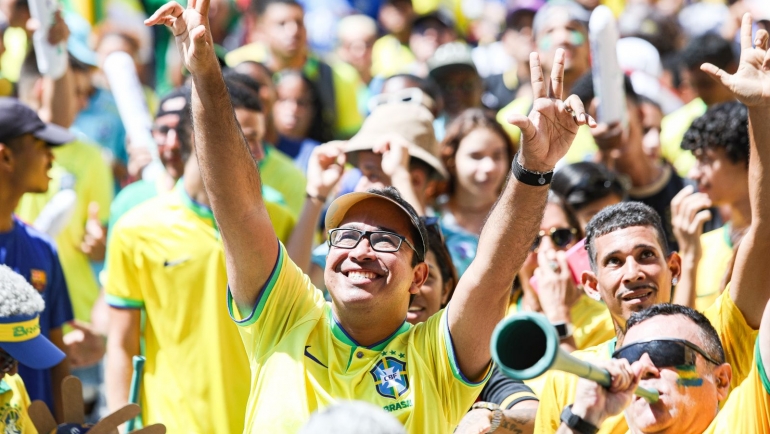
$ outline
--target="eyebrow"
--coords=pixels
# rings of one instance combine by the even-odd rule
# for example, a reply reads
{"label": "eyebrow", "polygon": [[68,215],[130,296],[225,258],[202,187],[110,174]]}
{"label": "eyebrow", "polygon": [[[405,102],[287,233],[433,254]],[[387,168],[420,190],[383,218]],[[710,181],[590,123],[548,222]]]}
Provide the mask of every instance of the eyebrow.
{"label": "eyebrow", "polygon": [[[360,224],[353,223],[349,223],[338,227],[341,229],[351,229],[364,230],[360,228]],[[379,226],[375,226],[377,231],[384,231],[391,232],[395,234],[399,234],[398,232],[393,229],[387,227]]]}
{"label": "eyebrow", "polygon": [[[655,250],[655,247],[651,245],[645,244],[638,244],[634,246],[632,250],[645,249],[645,248]],[[621,250],[616,249],[602,256],[602,260],[603,260],[609,257],[617,255],[622,253]]]}

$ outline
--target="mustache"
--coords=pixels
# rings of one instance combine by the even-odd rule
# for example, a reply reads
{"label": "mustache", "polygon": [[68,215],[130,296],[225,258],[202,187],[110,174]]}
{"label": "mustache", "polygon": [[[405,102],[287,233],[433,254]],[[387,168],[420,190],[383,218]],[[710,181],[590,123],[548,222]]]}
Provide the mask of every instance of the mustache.
{"label": "mustache", "polygon": [[658,286],[653,283],[649,283],[645,282],[645,283],[629,286],[624,287],[624,289],[616,294],[616,298],[622,298],[626,295],[630,293],[644,289],[649,289],[654,292],[658,291]]}

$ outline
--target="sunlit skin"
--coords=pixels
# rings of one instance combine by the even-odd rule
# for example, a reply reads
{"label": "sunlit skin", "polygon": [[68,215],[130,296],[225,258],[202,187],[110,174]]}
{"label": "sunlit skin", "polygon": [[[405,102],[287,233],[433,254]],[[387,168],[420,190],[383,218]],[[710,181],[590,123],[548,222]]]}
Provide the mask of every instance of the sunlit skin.
{"label": "sunlit skin", "polygon": [[[719,401],[726,399],[728,393],[732,370],[729,364],[715,365],[704,359],[701,355],[696,355],[696,376],[704,381],[700,386],[685,386],[677,384],[680,375],[675,367],[653,367],[648,355],[641,360],[651,366],[641,378],[640,386],[660,391],[660,400],[652,405],[640,397],[635,397],[625,412],[632,433],[703,433],[713,418],[703,415],[716,415]],[[688,318],[682,315],[660,315],[644,321],[631,328],[626,335],[623,345],[654,338],[673,338],[684,339],[705,350],[706,346],[699,327]]]}
{"label": "sunlit skin", "polygon": [[728,157],[724,148],[703,148],[693,151],[696,161],[687,176],[696,181],[698,191],[707,194],[714,205],[718,206],[731,204],[741,198],[748,198],[748,167],[745,161],[732,162]]}
{"label": "sunlit skin", "polygon": [[[390,324],[382,324],[383,330],[395,330],[404,319],[409,305],[410,294],[417,294],[428,276],[428,265],[423,262],[415,266],[411,265],[415,252],[404,242],[397,252],[387,253],[374,251],[366,238],[362,238],[358,245],[352,249],[346,249],[331,247],[327,257],[325,272],[325,282],[333,301],[332,306],[337,318],[342,318],[337,313],[338,307],[346,312],[345,319],[351,315],[359,317],[375,313],[380,317],[391,319]],[[414,245],[418,247],[412,236],[411,224],[402,210],[388,201],[375,198],[364,200],[354,205],[346,214],[338,227],[345,228],[353,228],[366,231],[385,230],[402,235]],[[383,222],[388,222],[386,227],[381,226]]]}
{"label": "sunlit skin", "polygon": [[[682,68],[681,72],[681,80],[687,85],[691,86],[694,91],[703,101],[708,107],[719,103],[733,100],[734,98],[731,92],[725,87],[713,79],[706,73],[696,68],[692,69]],[[733,72],[734,67],[729,66],[725,69],[729,72]]]}
{"label": "sunlit skin", "polygon": [[294,139],[299,140],[306,138],[315,114],[311,98],[311,90],[303,79],[297,75],[291,75],[282,79],[276,88],[277,94],[277,99],[273,108],[273,118],[277,131],[283,136]]}
{"label": "sunlit skin", "polygon": [[[566,54],[564,68],[565,91],[581,76],[589,70],[590,66],[589,58],[591,53],[585,28],[575,21],[570,21],[566,13],[552,14],[552,16],[539,31],[535,38],[544,70],[549,71],[554,67],[552,60],[558,47],[564,49]],[[582,36],[581,43],[575,44],[574,37],[576,31]]]}
{"label": "sunlit skin", "polygon": [[420,288],[409,307],[407,315],[407,321],[414,325],[426,321],[446,304],[451,288],[443,281],[439,265],[436,256],[430,249],[426,255],[425,261],[428,266],[429,270],[428,278]]}
{"label": "sunlit skin", "polygon": [[[260,21],[261,36],[269,47],[273,55],[280,57],[280,61],[284,63],[295,61],[305,53],[307,41],[306,29],[303,22],[304,14],[301,6],[277,3],[273,3],[267,8]],[[275,69],[275,65],[270,65]],[[285,67],[290,65],[281,65]]]}
{"label": "sunlit skin", "polygon": [[647,102],[643,102],[639,104],[642,115],[642,121],[643,133],[642,144],[644,152],[651,160],[656,161],[660,159],[661,153],[660,147],[661,147],[660,139],[661,125],[663,114],[661,110],[657,105]]}
{"label": "sunlit skin", "polygon": [[48,172],[52,166],[54,157],[50,147],[46,143],[30,134],[26,134],[8,141],[14,144],[13,150],[9,150],[14,166],[14,171],[18,174],[12,177],[12,182],[19,185],[18,190],[33,193],[42,193],[47,191],[50,179]]}
{"label": "sunlit skin", "polygon": [[622,198],[616,194],[612,193],[604,197],[591,202],[580,208],[581,209],[574,212],[584,231],[588,223],[593,217],[595,215],[603,209],[607,207],[621,202]]}
{"label": "sunlit skin", "polygon": [[632,313],[637,312],[656,304],[671,302],[671,279],[679,276],[681,271],[681,259],[675,252],[667,256],[657,237],[655,229],[650,226],[630,226],[601,236],[594,239],[597,272],[587,271],[583,273],[582,280],[585,290],[590,294],[598,293],[609,309],[616,327],[616,331],[621,342],[626,321]]}
{"label": "sunlit skin", "polygon": [[235,115],[251,152],[253,158],[258,162],[262,160],[265,156],[262,140],[264,136],[265,126],[264,114],[241,108],[235,108]]}
{"label": "sunlit skin", "polygon": [[508,151],[505,143],[499,135],[486,128],[476,128],[461,140],[454,157],[453,174],[456,180],[456,190],[462,190],[463,194],[479,198],[488,198],[490,202],[494,202],[505,180],[508,170]]}
{"label": "sunlit skin", "polygon": [[[375,153],[371,151],[360,151],[356,153],[357,158],[356,166],[361,172],[362,176],[356,186],[355,191],[361,192],[373,188],[383,188],[392,185],[390,178],[382,169],[382,154]],[[424,174],[424,172],[418,169],[410,170],[412,185],[416,193],[424,192],[427,187],[428,181]]]}
{"label": "sunlit skin", "polygon": [[158,146],[159,157],[169,175],[174,179],[178,179],[182,176],[184,169],[184,165],[178,131],[176,129],[179,123],[179,115],[175,114],[167,114],[155,119],[152,134]]}

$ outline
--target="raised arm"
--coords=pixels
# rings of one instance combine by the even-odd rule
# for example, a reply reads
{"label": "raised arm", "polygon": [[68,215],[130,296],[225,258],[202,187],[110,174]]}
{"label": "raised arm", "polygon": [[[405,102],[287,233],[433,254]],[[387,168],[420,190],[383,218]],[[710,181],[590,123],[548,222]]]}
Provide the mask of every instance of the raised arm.
{"label": "raised arm", "polygon": [[224,244],[228,277],[231,292],[239,308],[250,309],[256,301],[276,262],[278,255],[278,241],[262,199],[259,173],[236,119],[214,50],[208,17],[210,0],[189,0],[187,10],[174,1],[165,4],[145,22],[149,25],[164,24],[172,31],[182,60],[192,77],[192,111],[196,152],[202,176]]}
{"label": "raised arm", "polygon": [[765,307],[770,297],[770,288],[768,284],[767,259],[770,255],[770,130],[767,126],[770,122],[770,52],[768,52],[768,33],[764,30],[758,30],[752,46],[752,22],[749,14],[744,14],[741,31],[741,58],[738,70],[733,76],[710,64],[704,64],[701,68],[732,91],[736,98],[749,108],[750,155],[749,168],[749,188],[752,218],[750,228],[742,240],[738,249],[730,292],[731,296],[747,322],[753,328],[759,327]]}
{"label": "raised arm", "polygon": [[[509,180],[482,231],[475,259],[459,282],[448,308],[448,322],[460,369],[470,380],[478,380],[484,375],[490,360],[489,343],[494,326],[504,317],[514,277],[524,261],[534,239],[543,215],[548,189],[547,185],[533,186],[522,183],[510,175]],[[508,120],[522,130],[522,143],[517,162],[528,171],[550,172],[568,150],[580,125],[589,123],[594,126],[596,122],[587,115],[580,100],[574,95],[562,102],[564,60],[566,55],[561,49],[557,51],[550,82],[551,99],[547,95],[546,84],[537,53],[530,54],[532,86],[535,97],[533,108],[528,117],[514,115]]]}

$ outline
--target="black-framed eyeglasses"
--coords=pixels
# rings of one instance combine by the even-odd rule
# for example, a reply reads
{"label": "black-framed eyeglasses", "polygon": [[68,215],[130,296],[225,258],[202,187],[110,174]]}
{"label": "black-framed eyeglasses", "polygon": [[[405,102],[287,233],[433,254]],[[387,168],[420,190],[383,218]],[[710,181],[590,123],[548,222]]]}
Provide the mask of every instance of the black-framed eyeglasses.
{"label": "black-framed eyeglasses", "polygon": [[436,234],[437,234],[441,242],[444,243],[445,241],[444,237],[443,232],[440,225],[440,218],[433,216],[427,217],[420,217],[427,230]]}
{"label": "black-framed eyeglasses", "polygon": [[367,238],[372,249],[378,252],[393,253],[400,249],[402,242],[405,242],[420,258],[421,256],[414,246],[404,237],[395,233],[387,231],[366,231],[350,228],[337,228],[328,231],[328,241],[330,246],[345,249],[352,249],[356,247],[362,238]]}
{"label": "black-framed eyeglasses", "polygon": [[655,367],[691,366],[695,366],[696,362],[696,355],[699,354],[704,357],[707,361],[717,365],[722,364],[710,356],[702,349],[696,345],[684,339],[668,338],[664,338],[638,342],[624,346],[613,353],[612,357],[616,359],[626,359],[629,363],[633,363],[641,359],[644,354],[648,354]]}
{"label": "black-framed eyeglasses", "polygon": [[545,230],[541,230],[536,237],[531,247],[531,251],[536,251],[539,247],[544,236],[550,237],[553,243],[560,248],[565,248],[577,238],[577,229],[573,228],[558,228],[554,227],[547,231]]}

